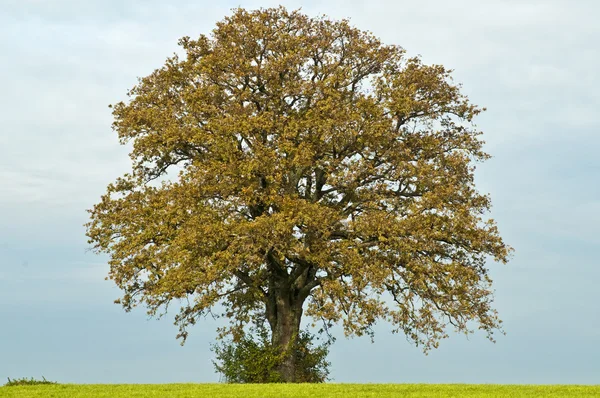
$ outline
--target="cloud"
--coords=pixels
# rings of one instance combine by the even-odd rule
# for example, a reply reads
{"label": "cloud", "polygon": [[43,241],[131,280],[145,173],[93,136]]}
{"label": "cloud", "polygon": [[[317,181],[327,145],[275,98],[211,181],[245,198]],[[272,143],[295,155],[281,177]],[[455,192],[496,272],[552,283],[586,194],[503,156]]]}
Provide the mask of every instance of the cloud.
{"label": "cloud", "polygon": [[[419,3],[378,1],[367,3],[360,1],[304,2],[302,11],[312,15],[326,13],[335,18],[351,17],[352,24],[372,31],[386,42],[403,45],[411,55],[421,53],[426,62],[442,63],[455,69],[455,77],[475,102],[490,107],[479,121],[488,149],[497,158],[482,167],[482,186],[494,190],[496,207],[511,206],[530,220],[531,228],[540,228],[531,214],[552,213],[558,219],[573,220],[555,211],[575,200],[573,207],[584,206],[585,201],[552,190],[554,185],[568,185],[572,176],[563,176],[554,169],[572,169],[585,162],[586,166],[574,174],[599,167],[593,152],[585,149],[599,145],[597,110],[600,106],[600,78],[594,69],[600,59],[595,39],[600,39],[600,28],[593,20],[595,2],[539,1],[500,1],[480,2],[473,0],[454,2],[427,1]],[[125,92],[142,76],[161,66],[165,58],[177,50],[176,39],[182,36],[209,32],[234,4],[214,6],[188,1],[169,3],[155,1],[107,2],[60,0],[51,3],[40,1],[10,1],[2,17],[0,41],[13,61],[5,66],[8,78],[0,97],[5,109],[4,128],[0,135],[0,182],[5,188],[0,193],[1,214],[16,223],[15,215],[24,212],[41,215],[48,206],[62,214],[82,212],[97,200],[107,183],[129,169],[128,149],[118,145],[115,133],[110,130],[111,116],[107,104],[126,99]],[[518,203],[502,192],[510,189],[526,190]],[[261,4],[244,1],[243,7],[276,6],[274,2]],[[530,212],[527,206],[534,203],[543,205]],[[288,8],[299,8],[298,2],[286,2]],[[583,151],[564,151],[583,144]],[[39,224],[49,217],[37,217]],[[581,231],[573,225],[568,230]],[[538,186],[530,185],[532,177]]]}
{"label": "cloud", "polygon": [[54,282],[79,282],[83,283],[85,282],[97,284],[99,282],[103,281],[108,274],[109,267],[107,263],[95,262],[86,262],[78,261],[66,264],[62,264],[60,268],[56,269],[37,269],[33,272],[27,272],[27,267],[22,267],[21,271],[15,279],[25,281],[30,280]]}
{"label": "cloud", "polygon": [[[597,279],[595,248],[600,242],[596,232],[600,219],[600,186],[595,183],[600,170],[599,145],[600,74],[596,73],[600,58],[600,25],[596,21],[600,6],[596,1],[537,0],[445,1],[426,0],[418,2],[335,0],[325,2],[309,1],[284,2],[291,10],[299,7],[309,15],[327,14],[336,19],[347,17],[359,28],[370,30],[385,42],[403,45],[410,55],[421,54],[425,63],[440,63],[454,69],[455,78],[474,102],[489,108],[478,120],[493,159],[477,168],[477,187],[491,194],[494,205],[492,213],[508,243],[518,249],[511,265],[492,267],[499,308],[514,322],[525,319],[541,331],[551,316],[572,321],[593,312],[593,281]],[[165,59],[178,49],[176,43],[180,36],[207,33],[236,5],[248,8],[276,6],[278,2],[211,3],[195,1],[152,1],[5,0],[0,18],[0,43],[9,62],[2,64],[3,80],[0,103],[4,112],[0,144],[0,281],[14,290],[25,289],[29,282],[56,298],[83,292],[105,277],[107,264],[75,256],[86,246],[83,226],[87,216],[84,210],[97,201],[108,183],[129,169],[128,148],[120,146],[111,127],[112,118],[107,105],[124,99],[138,76],[145,76],[162,65]],[[23,300],[45,300],[29,291],[18,291]],[[593,341],[594,335],[581,330],[581,341]],[[29,268],[18,268],[27,259]]]}

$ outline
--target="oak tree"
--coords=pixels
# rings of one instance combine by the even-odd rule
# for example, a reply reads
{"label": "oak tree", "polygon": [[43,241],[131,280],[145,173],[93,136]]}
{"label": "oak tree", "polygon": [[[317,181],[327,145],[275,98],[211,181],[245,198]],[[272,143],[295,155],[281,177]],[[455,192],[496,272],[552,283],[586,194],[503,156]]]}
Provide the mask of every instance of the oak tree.
{"label": "oak tree", "polygon": [[[479,193],[474,184],[475,163],[488,158],[473,120],[483,109],[471,103],[451,77],[451,71],[440,65],[426,65],[417,57],[408,57],[400,46],[383,44],[374,34],[354,28],[347,20],[333,21],[325,17],[314,18],[281,7],[251,11],[236,9],[208,35],[181,38],[182,55],[172,55],[161,68],[143,78],[128,92],[129,100],[113,105],[114,127],[122,144],[131,144],[132,171],[112,183],[91,211],[86,233],[95,251],[109,254],[109,276],[124,293],[119,301],[127,311],[138,305],[146,306],[150,315],[160,315],[169,304],[181,307],[175,319],[184,342],[190,325],[217,308],[232,322],[221,334],[240,334],[244,325],[262,317],[269,323],[272,343],[285,352],[299,332],[302,316],[343,327],[346,335],[371,334],[375,321],[384,320],[426,350],[437,346],[450,328],[469,333],[475,324],[492,340],[501,323],[492,305],[493,298],[486,260],[506,262],[511,250],[500,237],[494,221],[488,217],[490,196]],[[295,356],[288,352],[277,366],[283,380],[294,381]]]}

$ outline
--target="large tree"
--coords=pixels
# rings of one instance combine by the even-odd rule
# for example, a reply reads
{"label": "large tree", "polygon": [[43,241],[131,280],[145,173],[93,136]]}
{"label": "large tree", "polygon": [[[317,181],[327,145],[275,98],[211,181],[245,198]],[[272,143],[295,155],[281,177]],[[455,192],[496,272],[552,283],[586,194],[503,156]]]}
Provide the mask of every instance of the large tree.
{"label": "large tree", "polygon": [[[113,105],[114,127],[122,144],[132,143],[132,171],[113,182],[91,212],[86,234],[96,251],[110,254],[110,277],[124,293],[119,301],[126,310],[144,304],[151,315],[160,315],[171,302],[181,308],[175,319],[184,342],[188,327],[217,306],[232,322],[221,333],[240,333],[244,324],[264,318],[270,327],[272,343],[285,353],[298,333],[303,314],[328,324],[340,323],[347,335],[370,334],[375,321],[385,320],[425,350],[436,347],[450,325],[462,332],[470,332],[474,322],[491,340],[501,324],[491,304],[493,298],[486,260],[506,262],[511,249],[503,243],[493,220],[487,217],[491,199],[475,190],[474,163],[488,158],[472,119],[483,110],[469,102],[451,78],[449,70],[439,65],[426,65],[396,45],[384,45],[370,33],[353,28],[347,20],[331,21],[324,17],[314,18],[281,7],[254,11],[237,9],[217,25],[210,36],[180,39],[185,55],[168,58],[164,66],[143,78],[128,93],[130,100]],[[287,352],[278,368],[283,380],[293,381],[295,356]]]}

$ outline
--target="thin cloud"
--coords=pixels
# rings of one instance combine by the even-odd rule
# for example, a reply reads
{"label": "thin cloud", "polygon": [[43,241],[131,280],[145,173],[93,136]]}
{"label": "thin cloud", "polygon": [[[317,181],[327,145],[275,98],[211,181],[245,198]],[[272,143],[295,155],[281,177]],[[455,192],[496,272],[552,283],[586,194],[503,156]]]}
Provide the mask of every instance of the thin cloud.
{"label": "thin cloud", "polygon": [[[596,249],[599,242],[596,232],[600,219],[600,188],[594,183],[600,170],[599,147],[600,74],[596,70],[600,60],[600,25],[596,21],[600,6],[597,1],[537,0],[454,1],[430,0],[418,2],[336,0],[328,1],[282,2],[290,9],[300,8],[309,15],[326,14],[336,19],[350,17],[353,25],[371,31],[386,43],[402,45],[410,55],[421,54],[425,63],[438,63],[454,69],[454,76],[474,103],[489,107],[478,122],[493,158],[478,168],[476,185],[484,192],[490,192],[494,205],[492,213],[508,243],[518,250],[509,266],[492,266],[499,311],[515,331],[525,318],[532,330],[548,330],[547,342],[557,345],[562,337],[557,329],[547,329],[549,314],[557,319],[582,320],[583,327],[571,330],[574,339],[593,347],[595,336],[583,330],[600,330],[593,303],[598,300],[592,281],[598,277]],[[152,1],[4,0],[0,17],[0,43],[9,62],[1,65],[4,79],[0,100],[4,110],[0,144],[0,255],[15,245],[27,248],[0,264],[0,280],[7,286],[27,286],[26,280],[60,297],[66,286],[78,292],[101,283],[109,268],[104,262],[66,262],[61,253],[47,254],[44,248],[60,244],[74,253],[83,252],[85,211],[97,201],[108,183],[129,169],[128,148],[120,146],[111,127],[112,117],[107,105],[124,99],[138,76],[148,75],[178,48],[175,42],[182,36],[211,32],[216,22],[238,5],[249,9],[279,5],[276,1],[208,4],[196,1]],[[482,358],[497,365],[494,381],[504,382],[529,370],[508,358],[501,359],[475,346],[472,360],[456,367],[456,374],[479,370]],[[504,344],[546,352],[549,345],[526,340],[509,329]],[[357,379],[360,375],[338,363],[337,380]],[[590,366],[576,368],[564,380],[590,381],[594,378],[573,378],[594,368]],[[424,361],[422,367],[445,375],[443,365]],[[16,292],[33,302],[47,299],[32,292]],[[39,254],[26,268],[19,267],[23,256]],[[546,364],[530,361],[541,373],[552,375]],[[392,370],[381,368],[381,380],[393,380]],[[420,375],[407,368],[407,380],[416,380]],[[387,354],[391,343],[396,344],[396,340],[385,340]],[[542,382],[552,381],[551,376],[538,378]]]}

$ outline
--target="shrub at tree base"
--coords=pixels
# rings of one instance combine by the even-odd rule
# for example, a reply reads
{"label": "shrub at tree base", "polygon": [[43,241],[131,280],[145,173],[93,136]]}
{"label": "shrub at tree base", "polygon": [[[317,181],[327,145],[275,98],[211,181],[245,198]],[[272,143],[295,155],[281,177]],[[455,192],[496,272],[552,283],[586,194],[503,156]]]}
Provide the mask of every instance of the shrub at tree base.
{"label": "shrub at tree base", "polygon": [[[269,383],[284,382],[278,369],[282,360],[287,355],[273,344],[266,328],[262,327],[256,329],[254,334],[244,334],[237,343],[230,339],[212,347],[218,362],[213,361],[216,371],[222,374],[228,383]],[[294,342],[292,350],[296,363],[295,375],[294,380],[300,383],[322,383],[328,380],[330,363],[325,359],[329,351],[330,341],[317,345],[313,344],[314,336],[306,331],[300,331]]]}

